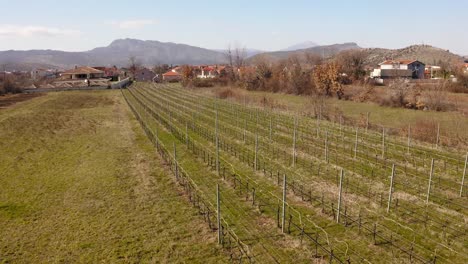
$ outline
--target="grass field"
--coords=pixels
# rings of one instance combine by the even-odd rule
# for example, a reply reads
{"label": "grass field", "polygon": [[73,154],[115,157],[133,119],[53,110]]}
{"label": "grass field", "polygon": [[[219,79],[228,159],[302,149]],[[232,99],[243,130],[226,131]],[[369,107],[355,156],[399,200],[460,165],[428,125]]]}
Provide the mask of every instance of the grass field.
{"label": "grass field", "polygon": [[217,263],[227,261],[227,256],[216,244],[216,235],[210,230],[173,180],[173,176],[163,164],[133,116],[119,91],[101,91],[97,92],[74,92],[52,93],[0,110],[0,224],[0,263],[105,262],[109,263],[120,262],[130,263],[143,262],[172,263]]}

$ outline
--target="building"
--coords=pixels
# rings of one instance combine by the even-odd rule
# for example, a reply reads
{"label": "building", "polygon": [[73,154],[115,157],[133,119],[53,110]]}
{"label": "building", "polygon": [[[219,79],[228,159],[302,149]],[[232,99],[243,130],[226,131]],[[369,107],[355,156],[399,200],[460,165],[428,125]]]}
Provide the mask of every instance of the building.
{"label": "building", "polygon": [[173,82],[181,81],[182,79],[182,75],[174,70],[172,70],[163,74],[163,79],[164,81]]}
{"label": "building", "polygon": [[425,68],[425,79],[441,79],[441,68],[440,66],[428,65]]}
{"label": "building", "polygon": [[154,72],[146,68],[141,68],[137,70],[136,70],[134,75],[134,79],[137,81],[144,82],[153,82],[156,75]]}
{"label": "building", "polygon": [[62,80],[80,80],[93,79],[97,79],[104,78],[104,71],[96,69],[91,67],[86,66],[84,67],[75,67],[75,69],[68,70],[62,73],[61,74]]}
{"label": "building", "polygon": [[196,73],[197,78],[214,78],[226,76],[228,68],[227,66],[222,66],[215,65],[211,66],[199,66],[195,67],[194,72],[195,73]]}
{"label": "building", "polygon": [[111,81],[119,81],[120,79],[120,70],[115,66],[111,67],[93,67],[93,68],[104,72],[104,78],[111,79]]}
{"label": "building", "polygon": [[201,69],[201,74],[199,74],[198,73],[197,78],[214,78],[218,77],[219,74],[215,68],[216,67],[206,66],[202,66]]}
{"label": "building", "polygon": [[39,68],[32,71],[31,72],[31,78],[35,80],[44,78],[51,79],[55,78],[58,76],[58,72],[57,70],[49,69],[43,69]]}
{"label": "building", "polygon": [[371,78],[389,79],[396,78],[421,79],[425,79],[425,64],[419,61],[415,60],[387,60],[379,64],[379,68],[373,70],[371,74]]}

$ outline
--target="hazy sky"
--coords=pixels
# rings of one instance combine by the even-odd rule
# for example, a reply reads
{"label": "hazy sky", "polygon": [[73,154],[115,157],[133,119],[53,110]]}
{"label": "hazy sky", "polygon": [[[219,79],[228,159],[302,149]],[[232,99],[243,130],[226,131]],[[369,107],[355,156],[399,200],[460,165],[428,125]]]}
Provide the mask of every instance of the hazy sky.
{"label": "hazy sky", "polygon": [[141,0],[123,1],[90,0],[72,1],[60,1],[42,0],[38,1],[8,0],[0,0],[0,50],[53,49],[72,51],[81,51],[107,45],[116,38],[133,38],[190,44],[206,48],[226,48],[229,43],[238,43],[247,47],[266,50],[276,50],[309,40],[321,44],[330,44],[348,42],[356,42],[363,47],[401,48],[413,44],[429,44],[446,49],[459,54],[468,55],[468,0],[418,0],[414,1],[404,0],[371,1],[351,0],[347,1],[327,0],[303,0],[261,1],[247,0],[227,1],[223,0],[211,1],[182,0],[170,1]]}

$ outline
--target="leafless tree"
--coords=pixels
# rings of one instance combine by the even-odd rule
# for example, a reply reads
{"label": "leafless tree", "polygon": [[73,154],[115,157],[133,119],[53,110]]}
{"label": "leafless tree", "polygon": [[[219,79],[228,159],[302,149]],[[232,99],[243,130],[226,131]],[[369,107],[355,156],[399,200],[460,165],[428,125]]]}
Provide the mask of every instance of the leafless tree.
{"label": "leafless tree", "polygon": [[247,56],[246,49],[245,47],[240,47],[241,46],[237,45],[234,51],[235,55],[234,61],[235,65],[237,68],[241,68],[241,67],[245,66],[245,60]]}
{"label": "leafless tree", "polygon": [[129,70],[133,77],[135,75],[137,71],[141,66],[141,64],[135,56],[130,56],[129,59]]}
{"label": "leafless tree", "polygon": [[305,63],[310,66],[312,66],[321,65],[323,61],[322,57],[318,55],[313,53],[308,52],[304,54],[305,59]]}
{"label": "leafless tree", "polygon": [[234,49],[231,48],[231,45],[229,45],[225,53],[227,61],[229,65],[229,69],[228,76],[229,74],[232,81],[238,79],[238,77],[236,73],[238,68],[239,69],[246,65],[245,64],[245,60],[247,56],[246,50],[245,46],[241,48],[239,44],[236,44]]}
{"label": "leafless tree", "polygon": [[338,57],[338,63],[341,67],[341,71],[345,73],[354,80],[359,80],[363,78],[366,74],[364,68],[365,60],[367,56],[365,52],[361,50],[348,50],[340,53]]}

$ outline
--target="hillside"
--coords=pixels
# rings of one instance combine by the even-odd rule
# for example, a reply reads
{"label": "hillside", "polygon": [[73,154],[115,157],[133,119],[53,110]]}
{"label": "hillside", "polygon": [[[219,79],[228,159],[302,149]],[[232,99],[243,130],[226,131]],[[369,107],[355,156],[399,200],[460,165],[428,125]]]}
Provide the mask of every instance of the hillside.
{"label": "hillside", "polygon": [[316,43],[311,41],[305,41],[307,42],[300,43],[293,45],[281,50],[282,51],[292,51],[305,49],[312,48],[318,46],[320,46]]}
{"label": "hillside", "polygon": [[441,61],[458,61],[462,60],[462,57],[452,53],[448,50],[438,48],[428,45],[413,45],[405,48],[392,50],[392,49],[373,48],[362,50],[367,54],[366,64],[371,65],[376,65],[381,62],[387,59],[411,59],[418,60],[426,64],[431,65],[429,64],[436,65]]}
{"label": "hillside", "polygon": [[0,51],[0,65],[4,65],[7,70],[28,70],[40,66],[60,68],[69,68],[78,65],[99,65],[110,66],[115,65],[121,67],[129,65],[129,58],[133,56],[142,64],[147,66],[151,66],[159,64],[204,64],[221,63],[225,61],[225,55],[219,52],[183,44],[167,43],[156,41],[145,41],[133,39],[120,39],[112,42],[109,46],[105,47],[96,48],[92,50],[83,52],[68,52],[52,50],[40,50],[18,51],[13,50],[5,51]]}
{"label": "hillside", "polygon": [[284,51],[268,52],[254,56],[248,60],[252,63],[261,58],[268,60],[273,62],[288,58],[292,56],[297,56],[301,58],[304,58],[306,54],[313,54],[321,56],[328,58],[333,56],[344,50],[357,49],[362,49],[355,43],[351,42],[351,43],[336,44],[332,45],[318,46],[306,49],[297,50],[291,51]]}

